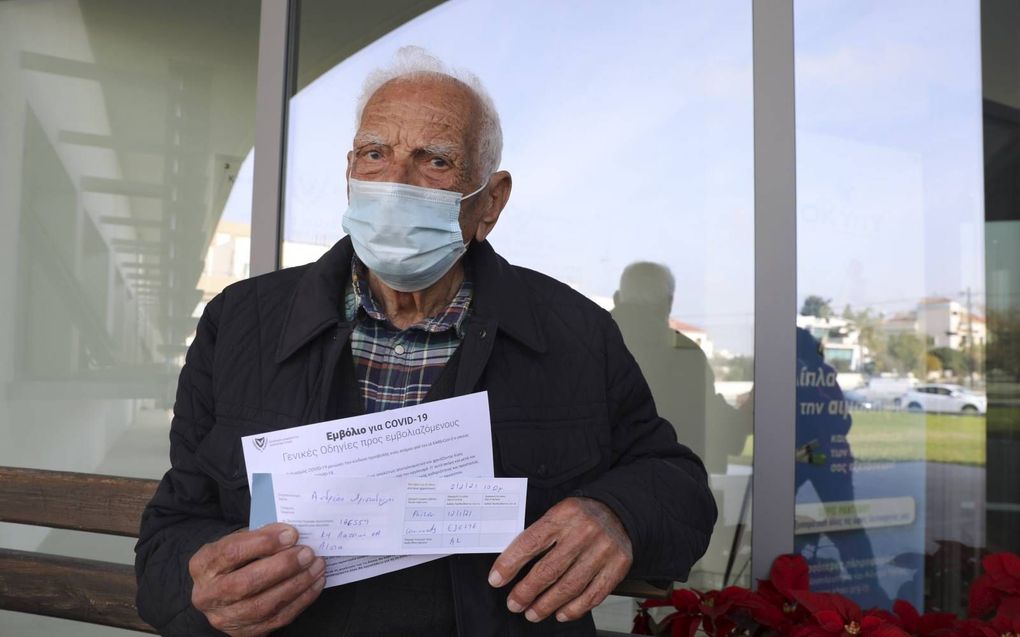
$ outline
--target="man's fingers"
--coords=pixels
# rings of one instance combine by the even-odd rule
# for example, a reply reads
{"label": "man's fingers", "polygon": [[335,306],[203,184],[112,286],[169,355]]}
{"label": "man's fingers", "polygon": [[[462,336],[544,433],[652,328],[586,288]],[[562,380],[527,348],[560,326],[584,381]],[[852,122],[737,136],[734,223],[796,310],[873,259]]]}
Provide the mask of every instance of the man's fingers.
{"label": "man's fingers", "polygon": [[[559,580],[568,570],[572,565],[580,552],[582,546],[559,543],[531,567],[526,576],[516,585],[508,596],[507,607],[512,612],[520,612],[528,608],[539,595]],[[577,592],[584,589],[583,585]]]}
{"label": "man's fingers", "polygon": [[629,569],[629,561],[624,559],[616,559],[613,564],[597,573],[582,593],[556,611],[556,620],[562,622],[578,620],[586,613],[605,600],[624,577]]}
{"label": "man's fingers", "polygon": [[310,589],[314,589],[318,580],[324,580],[324,570],[316,573],[309,569],[255,596],[228,607],[234,617],[250,624],[269,623],[275,622],[285,615],[288,610],[292,608],[293,604],[308,594]]}
{"label": "man's fingers", "polygon": [[289,604],[283,608],[276,618],[267,623],[267,627],[270,631],[274,631],[293,622],[296,617],[306,608],[318,598],[324,587],[326,579],[324,570],[322,575],[311,584],[308,588]]}
{"label": "man's fingers", "polygon": [[527,605],[526,618],[532,622],[541,621],[583,594],[597,574],[599,567],[599,560],[590,555],[585,555],[576,561],[550,586],[535,600]]}
{"label": "man's fingers", "polygon": [[490,572],[488,580],[490,585],[497,588],[512,580],[526,563],[552,546],[555,541],[552,525],[546,524],[539,520],[519,534],[503,552],[496,559]]}
{"label": "man's fingers", "polygon": [[215,542],[201,548],[194,556],[190,564],[193,580],[200,577],[227,573],[237,569],[258,558],[270,556],[295,544],[298,538],[297,532],[293,527],[283,524],[273,524],[251,532],[239,532],[228,535]]}
{"label": "man's fingers", "polygon": [[526,611],[525,616],[532,622],[541,621],[555,612],[559,621],[571,621],[581,616],[603,600],[630,569],[632,558],[630,540],[617,516],[605,504],[584,498],[568,498],[552,508],[513,542],[496,561],[490,574],[490,584],[500,585],[515,577],[526,562],[543,551],[552,547],[530,570],[508,595],[507,606],[511,612]]}
{"label": "man's fingers", "polygon": [[321,558],[317,558],[311,548],[303,546],[295,546],[266,558],[260,559],[220,577],[215,586],[220,605],[229,605],[251,597],[276,585],[298,574],[303,570],[315,568],[321,573],[324,564],[312,564],[317,561],[322,562]]}
{"label": "man's fingers", "polygon": [[210,621],[214,627],[225,632],[241,630],[252,630],[261,624],[274,623],[284,617],[294,605],[310,595],[312,597],[299,607],[297,613],[317,597],[321,587],[318,582],[325,579],[325,563],[319,560],[311,567],[285,580],[262,592],[233,604],[219,608],[210,614]]}

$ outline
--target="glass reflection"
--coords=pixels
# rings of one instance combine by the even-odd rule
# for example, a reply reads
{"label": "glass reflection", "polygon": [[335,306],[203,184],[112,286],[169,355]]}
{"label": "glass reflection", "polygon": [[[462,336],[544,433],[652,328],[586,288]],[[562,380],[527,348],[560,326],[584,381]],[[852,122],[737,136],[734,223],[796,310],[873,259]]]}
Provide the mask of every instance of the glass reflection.
{"label": "glass reflection", "polygon": [[[867,529],[900,525],[914,522],[916,501],[896,496],[897,485],[915,476],[898,476],[898,480],[890,480],[887,468],[872,464],[856,463],[850,442],[853,419],[848,402],[839,384],[837,369],[826,362],[824,346],[805,329],[797,328],[797,414],[795,487],[798,492],[795,527],[795,551],[805,556],[812,570],[811,585],[814,590],[839,591],[853,596],[863,607],[888,606],[889,601],[877,579],[875,555]],[[915,539],[908,530],[906,537],[885,538],[893,547],[887,550],[895,551]],[[857,474],[865,469],[881,471],[876,480],[869,480]],[[845,568],[851,585],[846,583],[841,572]]]}
{"label": "glass reflection", "polygon": [[1020,553],[1020,471],[1016,462],[1020,454],[1020,189],[1020,89],[1020,4],[1006,0],[987,0],[981,4],[981,34],[985,192],[985,272],[988,338],[984,360],[988,400],[986,450],[987,468],[985,518],[987,549],[992,552],[1009,551]]}
{"label": "glass reflection", "polygon": [[798,281],[801,306],[798,319],[796,547],[810,561],[813,588],[846,594],[865,607],[903,599],[924,610],[966,611],[966,591],[980,556],[992,548],[986,496],[993,474],[985,449],[992,378],[985,361],[995,347],[989,327],[994,308],[986,291],[982,159],[979,7],[972,2],[900,3],[830,1],[795,4],[797,115]]}
{"label": "glass reflection", "polygon": [[[0,465],[18,466],[157,478],[168,467],[167,446],[171,405],[181,363],[203,303],[230,282],[247,276],[250,195],[231,194],[242,159],[252,144],[259,5],[240,0],[137,3],[124,0],[0,1],[0,240],[5,261],[0,280],[0,366],[4,388],[0,395]],[[133,540],[0,524],[0,544],[7,547],[131,563]],[[1,634],[107,634],[108,630],[7,613],[0,614]]]}

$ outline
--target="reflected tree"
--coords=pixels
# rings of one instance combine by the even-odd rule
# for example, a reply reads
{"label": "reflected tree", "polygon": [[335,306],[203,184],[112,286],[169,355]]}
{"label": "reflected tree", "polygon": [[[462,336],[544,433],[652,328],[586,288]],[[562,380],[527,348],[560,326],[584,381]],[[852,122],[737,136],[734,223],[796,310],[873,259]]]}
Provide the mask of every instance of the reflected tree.
{"label": "reflected tree", "polygon": [[832,299],[826,299],[817,295],[809,295],[805,300],[799,314],[806,316],[814,316],[822,318],[828,318],[835,315],[831,307]]}
{"label": "reflected tree", "polygon": [[986,355],[986,366],[989,374],[998,376],[1001,380],[1009,382],[1020,382],[1020,309],[990,311],[988,315],[989,332],[992,339]]}

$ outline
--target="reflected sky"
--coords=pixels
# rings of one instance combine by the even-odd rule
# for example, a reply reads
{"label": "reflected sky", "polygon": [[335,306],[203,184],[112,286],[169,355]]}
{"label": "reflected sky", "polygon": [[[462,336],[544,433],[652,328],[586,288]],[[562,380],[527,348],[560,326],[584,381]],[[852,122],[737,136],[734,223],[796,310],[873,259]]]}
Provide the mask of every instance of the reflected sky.
{"label": "reflected sky", "polygon": [[[678,279],[673,316],[707,329],[717,347],[750,354],[753,347],[753,149],[750,3],[743,1],[618,3],[455,0],[435,8],[369,45],[320,77],[292,100],[285,241],[330,245],[341,236],[340,217],[345,206],[344,161],[354,129],[354,106],[364,77],[405,44],[421,45],[452,65],[473,70],[485,82],[502,116],[505,142],[503,166],[515,176],[512,199],[490,240],[512,262],[546,272],[608,306],[624,266],[638,259],[664,262]],[[814,293],[833,298],[837,310],[847,303],[889,312],[912,307],[920,296],[983,289],[981,127],[978,4],[970,2],[898,3],[797,2],[797,86],[800,297]],[[251,190],[250,160],[228,204],[228,218],[246,208],[235,195]]]}
{"label": "reflected sky", "polygon": [[889,313],[914,307],[921,296],[946,296],[961,301],[968,286],[979,304],[984,300],[982,120],[979,3],[966,0],[934,3],[917,0],[894,2],[811,1],[795,3],[797,105],[799,297],[817,293],[834,300],[837,311],[847,303]]}

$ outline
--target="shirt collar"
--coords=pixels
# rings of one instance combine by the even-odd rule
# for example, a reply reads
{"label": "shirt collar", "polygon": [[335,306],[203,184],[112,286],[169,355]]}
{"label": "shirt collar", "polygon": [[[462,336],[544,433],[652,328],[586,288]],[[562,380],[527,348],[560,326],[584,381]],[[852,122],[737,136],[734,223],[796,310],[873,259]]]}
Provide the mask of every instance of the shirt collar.
{"label": "shirt collar", "polygon": [[[462,337],[462,325],[468,313],[473,294],[473,286],[468,272],[465,270],[465,276],[452,300],[442,311],[411,326],[406,329],[415,329],[431,333],[436,333],[453,329]],[[372,293],[367,281],[367,268],[355,254],[351,261],[351,286],[345,304],[345,312],[347,320],[354,320],[359,310],[372,319],[389,323],[388,318]]]}
{"label": "shirt collar", "polygon": [[[291,297],[280,334],[275,361],[281,363],[325,331],[342,323],[349,325],[342,314],[344,293],[351,276],[351,259],[354,253],[350,238],[344,237],[316,262],[298,268],[302,271]],[[535,352],[546,352],[546,342],[542,328],[535,314],[535,305],[549,304],[550,298],[532,298],[534,292],[519,273],[494,251],[487,241],[472,244],[465,256],[465,265],[472,274],[472,314],[492,321],[500,330]],[[293,278],[282,278],[279,271],[254,279],[255,294],[270,293],[273,286],[294,285]]]}

